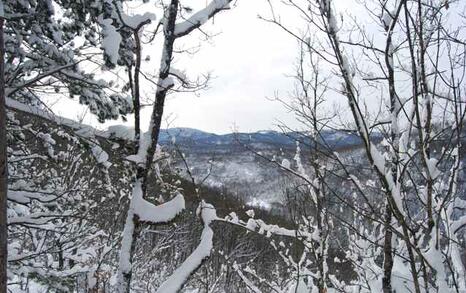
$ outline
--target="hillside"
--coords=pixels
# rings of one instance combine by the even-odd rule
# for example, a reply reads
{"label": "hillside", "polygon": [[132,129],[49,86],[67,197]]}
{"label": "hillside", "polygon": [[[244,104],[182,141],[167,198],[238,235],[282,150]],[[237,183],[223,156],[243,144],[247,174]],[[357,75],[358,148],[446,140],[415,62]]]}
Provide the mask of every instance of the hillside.
{"label": "hillside", "polygon": [[[282,133],[274,131],[263,131],[251,133],[234,133],[222,135],[218,135],[188,128],[172,128],[161,131],[160,143],[178,159],[176,165],[183,176],[187,178],[185,162],[180,159],[180,154],[183,154],[192,174],[197,180],[202,181],[209,186],[219,188],[225,188],[243,199],[250,204],[268,209],[281,204],[288,180],[286,172],[281,171],[276,164],[270,162],[269,160],[280,162],[285,159],[291,162],[291,167],[295,164],[294,159],[296,152],[297,142],[302,150],[303,159],[307,161],[308,151],[313,144],[305,133],[296,132]],[[323,151],[335,151],[347,156],[354,156],[362,151],[362,142],[358,136],[353,133],[333,130],[324,130],[318,142]],[[374,134],[373,141],[380,141],[379,135]]]}
{"label": "hillside", "polygon": [[[8,118],[9,132],[10,187],[9,220],[12,233],[47,230],[43,218],[63,222],[63,231],[53,238],[45,239],[43,250],[35,248],[32,240],[11,239],[10,247],[18,247],[11,257],[11,272],[16,276],[18,293],[25,280],[38,290],[59,284],[65,288],[71,288],[67,278],[82,274],[80,286],[91,281],[90,275],[99,273],[97,280],[103,287],[111,285],[110,277],[115,268],[118,247],[113,244],[119,237],[122,230],[131,189],[132,165],[124,158],[134,151],[133,142],[111,137],[105,133],[96,131],[91,128],[9,100]],[[271,224],[277,224],[283,227],[293,228],[293,224],[285,217],[276,215],[256,207],[249,207],[242,199],[225,188],[214,188],[207,186],[193,186],[190,181],[178,176],[168,162],[159,162],[161,172],[159,176],[152,175],[149,188],[154,202],[168,199],[175,190],[183,192],[186,200],[186,209],[173,224],[153,226],[157,233],[145,232],[138,243],[137,268],[134,281],[136,287],[156,288],[169,272],[173,270],[195,247],[202,226],[195,212],[201,198],[214,205],[220,217],[224,217],[234,212],[247,222],[250,217],[246,211],[254,209],[255,216]],[[217,223],[214,227],[215,233],[215,246],[213,255],[191,280],[187,287],[199,287],[203,280],[221,278],[225,292],[247,292],[246,288],[235,271],[239,269],[233,264],[245,262],[259,274],[266,276],[271,272],[286,279],[286,267],[277,253],[282,249],[272,243],[283,243],[297,253],[302,249],[299,243],[291,242],[286,238],[274,237],[270,239],[261,235],[230,224]],[[59,209],[69,216],[73,215],[69,220],[54,215],[55,207],[50,207],[39,198],[47,193],[47,198],[57,196],[61,197]],[[349,263],[335,264],[329,261],[330,269],[338,274],[343,273],[347,277],[351,275]],[[80,246],[66,247],[66,243],[78,230],[83,241]],[[99,241],[103,246],[105,254],[89,245],[95,242],[93,235],[99,235]],[[44,258],[50,260],[40,265],[44,268],[39,271],[35,268]],[[331,255],[344,256],[332,248]],[[89,263],[95,262],[96,256],[99,265],[88,267]],[[71,267],[64,271],[59,268],[67,264]],[[147,275],[155,269],[159,275]],[[55,252],[56,244],[63,249]],[[200,198],[196,195],[195,188],[199,190]],[[40,204],[30,206],[28,202]],[[252,255],[254,261],[248,261]],[[229,255],[227,262],[224,255]]]}

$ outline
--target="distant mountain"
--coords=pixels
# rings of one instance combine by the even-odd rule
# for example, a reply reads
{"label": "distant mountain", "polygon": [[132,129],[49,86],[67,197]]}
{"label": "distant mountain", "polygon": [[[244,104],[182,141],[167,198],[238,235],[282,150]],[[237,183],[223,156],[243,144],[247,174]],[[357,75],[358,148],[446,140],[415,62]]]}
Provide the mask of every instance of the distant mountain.
{"label": "distant mountain", "polygon": [[[285,133],[274,131],[261,131],[250,133],[232,133],[220,135],[214,134],[191,128],[172,128],[162,130],[159,138],[159,142],[164,145],[168,145],[175,141],[179,146],[188,147],[200,146],[219,149],[226,146],[231,147],[235,145],[246,145],[265,149],[276,148],[276,147],[289,149],[290,148],[295,148],[297,141],[305,145],[311,145],[313,143],[305,133],[297,132],[291,132]],[[326,146],[332,149],[338,149],[357,146],[363,143],[357,134],[351,132],[332,130],[325,130],[317,141],[321,145]]]}

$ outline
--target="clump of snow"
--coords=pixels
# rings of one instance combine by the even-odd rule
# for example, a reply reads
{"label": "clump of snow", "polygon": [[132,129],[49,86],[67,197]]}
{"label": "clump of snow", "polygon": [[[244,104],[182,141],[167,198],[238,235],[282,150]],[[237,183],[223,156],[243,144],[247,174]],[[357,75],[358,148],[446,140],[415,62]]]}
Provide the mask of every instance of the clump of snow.
{"label": "clump of snow", "polygon": [[[123,233],[122,244],[120,251],[120,256],[119,267],[117,277],[117,285],[119,290],[124,290],[125,286],[124,275],[131,270],[132,265],[130,259],[131,249],[131,245],[133,241],[134,223],[134,217],[137,215],[142,221],[146,221],[154,223],[161,223],[170,221],[185,208],[185,202],[183,196],[179,194],[169,202],[157,206],[147,201],[143,198],[142,183],[140,179],[133,185],[132,196]],[[175,291],[159,291],[162,292],[177,292]]]}
{"label": "clump of snow", "polygon": [[196,214],[201,217],[202,221],[203,221],[204,225],[210,225],[212,221],[217,220],[218,220],[217,213],[216,215],[216,210],[213,205],[209,204],[204,201],[202,201],[198,207],[196,211]]}
{"label": "clump of snow", "polygon": [[149,222],[154,223],[163,223],[168,222],[174,218],[185,209],[185,201],[183,195],[179,193],[171,200],[157,206],[149,202],[142,197],[142,193],[141,182],[136,182],[133,190],[132,207],[134,209],[134,213],[139,216],[140,220]]}
{"label": "clump of snow", "polygon": [[255,215],[254,210],[251,209],[245,212],[248,216],[248,217],[253,218],[254,218]]}
{"label": "clump of snow", "polygon": [[23,204],[27,204],[31,202],[33,200],[47,201],[51,201],[56,198],[55,197],[51,195],[47,195],[46,193],[36,192],[24,191],[8,190],[8,200]]}
{"label": "clump of snow", "polygon": [[120,289],[125,287],[125,283],[124,276],[126,274],[130,271],[132,266],[130,261],[131,247],[132,241],[133,243],[134,224],[133,220],[134,214],[131,208],[128,211],[128,212],[124,228],[123,233],[121,244],[119,262],[119,269],[117,275],[117,288]]}
{"label": "clump of snow", "polygon": [[220,10],[229,8],[229,4],[231,0],[212,0],[205,8],[197,12],[190,17],[186,20],[180,23],[176,24],[174,33],[177,35],[183,35],[187,32],[193,29],[193,27],[198,27],[207,22],[210,17],[215,14],[215,12]]}
{"label": "clump of snow", "polygon": [[134,127],[130,127],[122,125],[112,125],[114,126],[109,126],[106,131],[106,133],[110,136],[114,136],[121,139],[130,140],[134,139],[135,136],[135,132]]}
{"label": "clump of snow", "polygon": [[98,145],[96,143],[91,149],[93,155],[98,163],[103,165],[104,167],[109,168],[111,165],[112,164],[108,161],[109,157],[107,153]]}
{"label": "clump of snow", "polygon": [[98,19],[99,23],[101,24],[103,37],[102,44],[102,48],[112,64],[116,65],[119,58],[119,49],[122,39],[121,35],[117,32],[116,28],[112,25],[113,20],[108,18],[104,20],[102,14]]}
{"label": "clump of snow", "polygon": [[188,78],[185,71],[184,71],[171,67],[170,70],[170,74],[173,75],[182,80],[188,80]]}
{"label": "clump of snow", "polygon": [[122,17],[124,24],[134,29],[135,29],[142,23],[155,20],[156,19],[156,15],[150,12],[145,12],[145,13],[141,15],[141,14],[130,15],[122,14]]}
{"label": "clump of snow", "polygon": [[283,159],[281,163],[281,166],[286,169],[290,169],[291,165],[290,161],[287,159]]}
{"label": "clump of snow", "polygon": [[[146,133],[141,134],[139,140],[139,144],[138,153],[134,155],[130,155],[125,158],[128,160],[134,162],[138,164],[144,164],[146,161],[147,151],[149,148],[151,141],[152,141],[150,132],[146,132]],[[161,149],[159,148],[157,147],[157,149]]]}
{"label": "clump of snow", "polygon": [[37,132],[37,137],[38,137],[42,140],[44,145],[47,149],[48,155],[52,158],[56,158],[56,154],[55,156],[53,147],[56,143],[56,142],[49,133]]}
{"label": "clump of snow", "polygon": [[164,90],[168,89],[174,85],[174,80],[172,76],[168,76],[167,78],[161,80],[160,79],[158,84],[159,86],[159,90]]}
{"label": "clump of snow", "polygon": [[268,202],[260,198],[254,198],[248,202],[247,203],[248,206],[257,207],[262,209],[269,210],[271,209],[271,205],[270,202]]}
{"label": "clump of snow", "polygon": [[231,212],[227,217],[227,219],[226,220],[232,223],[237,224],[239,223],[239,219],[236,213],[235,212]]}

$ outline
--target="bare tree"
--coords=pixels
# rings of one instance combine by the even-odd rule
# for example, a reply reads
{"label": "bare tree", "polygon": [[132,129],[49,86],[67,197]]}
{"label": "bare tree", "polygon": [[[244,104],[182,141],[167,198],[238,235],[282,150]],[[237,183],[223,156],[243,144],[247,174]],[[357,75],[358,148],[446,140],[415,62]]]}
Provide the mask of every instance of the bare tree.
{"label": "bare tree", "polygon": [[[155,97],[155,101],[152,112],[148,135],[140,137],[137,154],[133,158],[137,166],[137,172],[134,187],[123,234],[122,244],[118,274],[118,292],[129,292],[132,272],[132,260],[140,227],[140,223],[145,221],[155,224],[159,222],[166,222],[172,220],[184,207],[184,200],[181,194],[172,200],[174,206],[170,209],[154,206],[145,200],[147,188],[147,180],[152,165],[160,131],[164,107],[165,99],[170,89],[175,85],[170,73],[171,65],[176,39],[187,35],[219,12],[228,8],[230,0],[218,1],[213,1],[200,11],[196,12],[189,18],[180,23],[176,23],[180,6],[179,0],[172,0],[168,6],[164,8],[163,30],[164,38],[162,49],[162,54]],[[170,279],[161,287],[174,292],[180,290],[187,278],[197,267],[207,255],[199,255],[200,259],[195,260],[198,265],[183,272],[180,271],[182,283],[175,279]],[[142,210],[138,210],[138,201],[143,202],[147,207],[148,203],[155,214],[155,218],[141,218]],[[207,228],[209,223],[204,223]]]}

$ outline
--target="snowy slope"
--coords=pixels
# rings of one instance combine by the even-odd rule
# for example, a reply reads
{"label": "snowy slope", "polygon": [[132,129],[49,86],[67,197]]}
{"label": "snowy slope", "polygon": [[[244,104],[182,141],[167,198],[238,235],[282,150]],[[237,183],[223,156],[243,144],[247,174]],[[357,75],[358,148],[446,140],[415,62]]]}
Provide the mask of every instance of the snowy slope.
{"label": "snowy slope", "polygon": [[[273,131],[262,131],[251,133],[235,133],[218,135],[188,128],[171,128],[162,131],[159,141],[166,149],[171,150],[178,159],[177,166],[185,177],[189,176],[186,171],[186,165],[180,158],[180,152],[184,155],[191,172],[197,181],[204,181],[207,185],[219,188],[225,188],[243,198],[252,205],[257,205],[268,208],[274,204],[281,201],[286,183],[289,179],[283,171],[279,170],[276,165],[261,157],[262,156],[281,162],[284,158],[293,163],[296,150],[296,143],[299,141],[305,157],[306,149],[313,144],[304,134],[296,132],[284,133]],[[341,131],[328,130],[323,132],[320,142],[331,150],[347,153],[361,150],[361,140],[354,134]]]}

